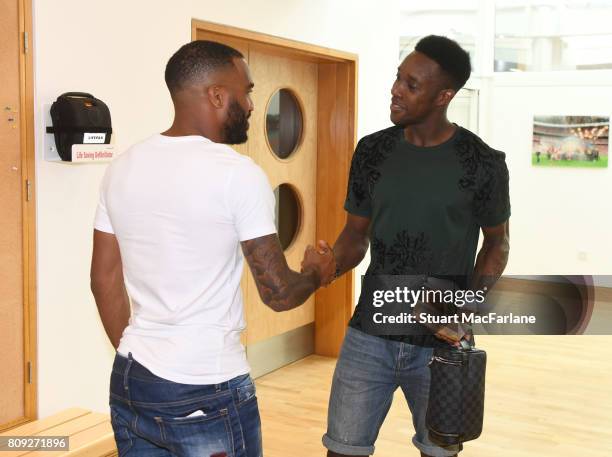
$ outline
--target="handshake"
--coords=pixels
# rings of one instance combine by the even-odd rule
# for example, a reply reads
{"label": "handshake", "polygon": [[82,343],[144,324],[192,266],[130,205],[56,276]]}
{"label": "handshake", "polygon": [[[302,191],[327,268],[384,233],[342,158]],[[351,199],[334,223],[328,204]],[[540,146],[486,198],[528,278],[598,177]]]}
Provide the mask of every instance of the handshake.
{"label": "handshake", "polygon": [[330,284],[336,277],[336,268],[337,270],[336,259],[333,250],[327,242],[322,240],[319,240],[316,248],[311,245],[307,245],[301,265],[301,273],[315,271],[317,274],[320,282],[320,286],[324,287]]}

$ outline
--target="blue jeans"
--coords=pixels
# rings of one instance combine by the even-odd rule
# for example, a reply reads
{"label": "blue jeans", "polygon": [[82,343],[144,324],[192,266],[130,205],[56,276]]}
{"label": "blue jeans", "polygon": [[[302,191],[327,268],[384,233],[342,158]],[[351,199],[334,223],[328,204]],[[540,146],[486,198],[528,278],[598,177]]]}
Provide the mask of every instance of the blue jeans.
{"label": "blue jeans", "polygon": [[359,330],[349,327],[347,331],[333,377],[328,413],[328,431],[323,437],[323,445],[335,453],[350,455],[370,455],[374,453],[374,445],[381,426],[390,408],[395,390],[400,386],[411,411],[415,433],[412,439],[413,444],[425,454],[437,457],[448,457],[458,453],[461,447],[442,448],[432,443],[429,439],[425,421],[429,392],[430,374],[428,365],[433,353],[433,349],[385,339],[367,334]]}
{"label": "blue jeans", "polygon": [[175,383],[156,376],[129,355],[127,358],[117,353],[113,366],[110,384],[110,400],[111,420],[120,457],[127,456],[131,457],[144,456],[156,457],[169,456],[195,457],[262,457],[261,425],[254,385],[248,373],[219,384],[209,385],[195,385]]}

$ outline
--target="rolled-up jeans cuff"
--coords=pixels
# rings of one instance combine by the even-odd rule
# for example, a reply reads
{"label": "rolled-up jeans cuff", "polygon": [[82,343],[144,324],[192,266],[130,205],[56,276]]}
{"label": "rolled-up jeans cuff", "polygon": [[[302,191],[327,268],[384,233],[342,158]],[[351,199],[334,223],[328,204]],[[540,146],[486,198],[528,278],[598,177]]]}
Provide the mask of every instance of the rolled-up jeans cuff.
{"label": "rolled-up jeans cuff", "polygon": [[444,447],[429,445],[419,442],[415,436],[412,440],[413,444],[423,453],[430,456],[435,457],[451,457],[457,454],[461,451],[463,447],[461,444],[452,446]]}
{"label": "rolled-up jeans cuff", "polygon": [[372,455],[374,452],[375,446],[357,446],[344,444],[334,440],[325,434],[322,439],[323,445],[329,450],[338,454],[363,456],[366,455]]}

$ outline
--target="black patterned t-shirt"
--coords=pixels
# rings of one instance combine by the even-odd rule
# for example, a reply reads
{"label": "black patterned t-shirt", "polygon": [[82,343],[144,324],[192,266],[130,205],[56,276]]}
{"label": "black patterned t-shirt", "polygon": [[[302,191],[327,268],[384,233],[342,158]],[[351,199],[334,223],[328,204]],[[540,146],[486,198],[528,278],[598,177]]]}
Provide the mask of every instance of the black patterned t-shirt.
{"label": "black patterned t-shirt", "polygon": [[[504,153],[491,148],[472,132],[458,126],[454,134],[448,141],[433,147],[418,147],[406,141],[402,127],[392,127],[367,136],[359,141],[351,165],[345,209],[350,213],[371,219],[370,247],[371,262],[365,275],[399,275],[470,276],[473,271],[478,243],[480,227],[496,226],[506,221],[510,216],[509,179]],[[419,345],[434,346],[438,342],[433,335],[386,337]],[[358,304],[349,325],[361,329]]]}

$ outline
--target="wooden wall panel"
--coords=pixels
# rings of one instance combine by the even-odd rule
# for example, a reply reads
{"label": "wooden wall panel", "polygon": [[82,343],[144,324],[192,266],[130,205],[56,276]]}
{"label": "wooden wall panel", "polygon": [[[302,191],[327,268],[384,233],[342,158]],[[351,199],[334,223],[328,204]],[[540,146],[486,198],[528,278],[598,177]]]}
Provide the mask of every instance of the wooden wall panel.
{"label": "wooden wall panel", "polygon": [[[355,101],[354,68],[349,64],[328,63],[319,65],[319,93],[327,95],[320,98],[318,127],[319,131],[317,191],[317,238],[327,240],[332,246],[346,222],[346,214],[343,208],[351,159],[355,142]],[[337,357],[352,311],[354,274],[350,272],[337,280],[330,286],[317,292],[315,311],[315,354]]]}
{"label": "wooden wall panel", "polygon": [[25,416],[24,355],[24,301],[23,222],[22,201],[23,197],[22,140],[20,52],[22,26],[18,0],[0,0],[0,28],[2,32],[0,42],[0,130],[0,193],[2,197],[0,205],[0,348],[0,425],[15,421]]}

